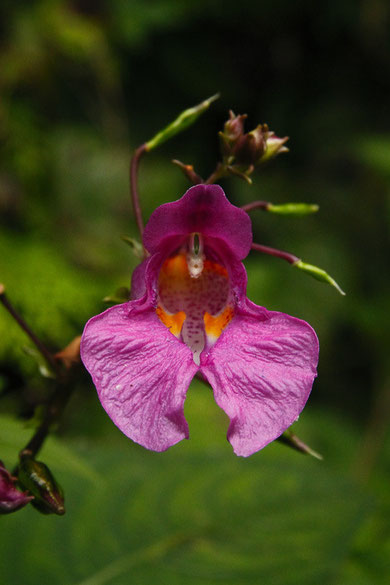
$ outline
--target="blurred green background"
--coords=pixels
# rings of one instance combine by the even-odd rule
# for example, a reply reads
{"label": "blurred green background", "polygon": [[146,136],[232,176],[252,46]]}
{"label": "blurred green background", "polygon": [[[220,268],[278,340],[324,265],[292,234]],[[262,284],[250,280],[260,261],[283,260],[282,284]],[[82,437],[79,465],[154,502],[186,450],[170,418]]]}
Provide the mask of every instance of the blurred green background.
{"label": "blurred green background", "polygon": [[[137,235],[128,192],[129,153],[182,111],[220,90],[221,97],[196,125],[145,158],[140,170],[140,189],[146,219],[157,205],[178,198],[190,185],[169,160],[177,157],[206,177],[213,169],[218,156],[217,134],[230,110],[248,114],[248,130],[265,121],[280,136],[288,135],[290,151],[253,176],[253,186],[232,178],[221,183],[233,203],[240,205],[259,198],[277,203],[300,201],[319,203],[320,213],[306,218],[287,218],[252,212],[256,242],[287,250],[327,270],[348,294],[344,296],[273,258],[252,254],[246,261],[249,297],[259,304],[306,319],[316,328],[321,344],[319,375],[309,402],[294,431],[325,457],[320,463],[275,443],[248,459],[237,459],[225,439],[227,420],[204,387],[193,384],[185,407],[192,438],[162,454],[150,453],[124,438],[102,411],[88,376],[82,372],[56,438],[49,441],[39,457],[49,465],[66,490],[67,515],[42,517],[32,507],[0,519],[0,582],[6,585],[71,585],[178,584],[357,585],[387,584],[390,573],[390,443],[387,431],[390,418],[389,313],[390,61],[389,4],[384,0],[331,0],[325,4],[301,0],[228,1],[140,0],[2,0],[0,4],[0,277],[14,303],[43,340],[53,349],[65,346],[82,328],[87,319],[105,308],[102,298],[128,282],[136,261],[119,235]],[[45,400],[50,389],[22,348],[30,342],[5,312],[0,311],[0,456],[10,468],[31,434],[33,405]]]}

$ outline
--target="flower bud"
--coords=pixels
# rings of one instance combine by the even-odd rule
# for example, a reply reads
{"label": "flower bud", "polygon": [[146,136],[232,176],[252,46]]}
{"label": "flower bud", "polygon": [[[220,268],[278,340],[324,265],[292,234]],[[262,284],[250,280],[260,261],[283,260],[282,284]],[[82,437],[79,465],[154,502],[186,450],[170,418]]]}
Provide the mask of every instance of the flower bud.
{"label": "flower bud", "polygon": [[184,130],[195,122],[210,106],[213,102],[219,98],[219,94],[215,94],[194,107],[187,109],[180,113],[178,117],[146,143],[146,151],[150,151],[159,146],[163,143]]}
{"label": "flower bud", "polygon": [[256,129],[240,137],[234,149],[236,162],[249,167],[257,164],[260,162],[265,151],[266,146],[264,137],[263,126],[259,125]]}
{"label": "flower bud", "polygon": [[317,280],[327,283],[334,287],[340,294],[344,296],[346,294],[341,288],[335,280],[324,270],[314,265],[306,263],[299,259],[295,262],[294,262],[293,266],[305,272]]}
{"label": "flower bud", "polygon": [[234,148],[237,142],[244,134],[244,122],[247,117],[247,114],[236,116],[231,109],[229,112],[229,119],[225,123],[223,132],[219,132],[221,151],[225,163],[229,164],[234,156]]}
{"label": "flower bud", "polygon": [[288,141],[288,137],[280,138],[276,136],[274,132],[268,130],[268,126],[265,135],[265,150],[259,162],[263,163],[273,158],[279,154],[284,152],[288,152],[288,148],[283,145]]}
{"label": "flower bud", "polygon": [[300,452],[311,456],[319,460],[323,460],[322,455],[315,451],[309,446],[306,444],[298,437],[289,430],[291,429],[287,429],[277,440],[282,443]]}
{"label": "flower bud", "polygon": [[302,216],[317,212],[319,208],[318,204],[296,203],[289,203],[276,205],[269,203],[266,208],[266,211],[277,214],[281,215],[285,215]]}
{"label": "flower bud", "polygon": [[267,124],[260,124],[253,130],[244,134],[244,122],[247,116],[245,115],[236,115],[230,110],[229,119],[225,122],[223,132],[219,133],[222,158],[226,171],[232,174],[239,176],[248,181],[249,176],[254,170],[256,166],[271,159],[280,153],[289,151],[284,145],[288,137],[280,138],[276,136],[274,132],[270,131]]}
{"label": "flower bud", "polygon": [[15,486],[17,479],[12,476],[4,466],[1,460],[0,463],[0,514],[7,514],[18,510],[30,502],[33,498],[33,496],[19,490]]}
{"label": "flower bud", "polygon": [[31,492],[35,498],[33,505],[41,512],[47,514],[54,513],[60,515],[65,514],[64,501],[64,497],[62,489],[56,481],[48,467],[44,463],[34,460],[30,455],[22,455],[20,460],[19,473],[18,477],[20,484]]}

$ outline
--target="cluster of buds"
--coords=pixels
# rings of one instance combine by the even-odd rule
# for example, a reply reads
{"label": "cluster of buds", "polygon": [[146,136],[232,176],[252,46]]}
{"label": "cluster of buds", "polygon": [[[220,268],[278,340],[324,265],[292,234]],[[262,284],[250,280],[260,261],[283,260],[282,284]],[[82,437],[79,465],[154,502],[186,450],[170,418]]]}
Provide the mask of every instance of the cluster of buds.
{"label": "cluster of buds", "polygon": [[0,514],[8,514],[16,511],[22,508],[31,502],[34,507],[44,514],[52,514],[63,515],[65,512],[63,491],[47,466],[43,463],[35,460],[31,454],[22,452],[18,469],[18,476],[14,477],[5,467],[0,460]]}
{"label": "cluster of buds", "polygon": [[244,126],[246,115],[235,115],[233,111],[229,111],[229,119],[225,122],[223,131],[219,133],[223,165],[228,173],[239,176],[251,183],[249,175],[254,171],[255,167],[273,158],[280,153],[287,152],[288,148],[284,146],[289,137],[280,138],[276,136],[274,132],[270,131],[267,124],[258,125],[255,129],[247,133],[244,132]]}

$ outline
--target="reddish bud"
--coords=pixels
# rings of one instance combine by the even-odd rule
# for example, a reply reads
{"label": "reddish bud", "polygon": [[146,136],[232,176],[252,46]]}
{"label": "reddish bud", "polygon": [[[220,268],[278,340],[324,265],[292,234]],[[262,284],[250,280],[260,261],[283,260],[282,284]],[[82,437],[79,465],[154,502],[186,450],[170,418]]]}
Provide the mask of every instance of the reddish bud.
{"label": "reddish bud", "polygon": [[34,497],[25,492],[18,490],[15,486],[17,479],[12,476],[0,460],[0,514],[8,514],[16,511],[28,504]]}
{"label": "reddish bud", "polygon": [[232,110],[229,110],[229,119],[225,123],[223,132],[219,132],[221,151],[224,159],[227,164],[234,153],[234,148],[236,144],[244,134],[244,123],[247,116],[246,114],[236,116]]}

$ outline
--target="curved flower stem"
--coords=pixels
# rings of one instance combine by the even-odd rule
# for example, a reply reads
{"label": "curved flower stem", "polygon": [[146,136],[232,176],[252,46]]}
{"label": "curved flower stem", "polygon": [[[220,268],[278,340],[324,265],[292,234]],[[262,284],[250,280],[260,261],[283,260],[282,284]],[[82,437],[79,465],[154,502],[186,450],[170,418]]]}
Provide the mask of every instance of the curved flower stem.
{"label": "curved flower stem", "polygon": [[130,164],[129,174],[130,178],[130,190],[133,209],[136,221],[140,236],[142,238],[144,227],[141,209],[138,192],[138,170],[139,162],[144,153],[147,152],[147,147],[146,142],[136,149],[134,154],[131,159]]}
{"label": "curved flower stem", "polygon": [[270,202],[262,201],[255,201],[242,206],[241,205],[241,209],[247,212],[249,212],[253,210],[258,209],[268,210],[269,206],[271,205]]}
{"label": "curved flower stem", "polygon": [[255,243],[252,243],[251,248],[256,251],[277,257],[282,259],[293,265],[298,263],[302,260],[296,256],[290,253]]}
{"label": "curved flower stem", "polygon": [[[74,388],[71,374],[73,369],[76,364],[80,363],[80,343],[81,337],[77,336],[64,349],[53,356],[56,361],[57,367],[57,384],[51,397],[46,406],[44,416],[42,421],[32,437],[25,447],[20,452],[20,457],[24,456],[35,457],[42,446],[53,425],[59,420],[70,398]],[[59,368],[58,362],[62,363],[64,367],[64,372]]]}
{"label": "curved flower stem", "polygon": [[9,300],[5,292],[5,286],[2,284],[0,284],[0,300],[5,308],[18,324],[23,331],[27,334],[38,350],[48,363],[57,375],[58,377],[61,372],[59,366],[54,357],[51,353],[35,334],[20,315],[18,313]]}
{"label": "curved flower stem", "polygon": [[329,284],[335,288],[344,297],[345,293],[340,287],[336,281],[326,272],[322,269],[316,266],[304,262],[296,256],[287,252],[276,249],[266,246],[254,243],[253,242],[251,247],[253,250],[280,258],[286,261],[295,267],[305,272],[317,280]]}
{"label": "curved flower stem", "polygon": [[215,169],[211,175],[204,181],[204,184],[213,184],[218,180],[226,175],[226,170],[225,166],[221,163],[218,163]]}
{"label": "curved flower stem", "polygon": [[41,448],[52,427],[60,418],[69,400],[73,390],[73,384],[64,382],[58,384],[53,394],[46,407],[44,418],[32,437],[26,445],[20,452],[20,457],[24,456],[35,457]]}

